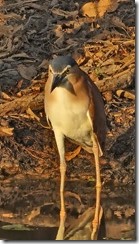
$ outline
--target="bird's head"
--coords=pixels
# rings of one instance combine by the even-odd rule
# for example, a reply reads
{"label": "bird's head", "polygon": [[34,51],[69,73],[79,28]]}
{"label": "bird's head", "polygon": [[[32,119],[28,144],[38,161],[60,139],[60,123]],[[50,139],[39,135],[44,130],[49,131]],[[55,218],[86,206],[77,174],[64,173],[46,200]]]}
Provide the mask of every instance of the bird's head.
{"label": "bird's head", "polygon": [[73,74],[74,70],[74,67],[78,65],[77,64],[75,60],[70,56],[58,56],[51,61],[49,65],[49,77],[50,75],[52,80],[51,93],[56,87],[63,86],[63,87],[66,86],[68,83],[68,79],[71,74]]}

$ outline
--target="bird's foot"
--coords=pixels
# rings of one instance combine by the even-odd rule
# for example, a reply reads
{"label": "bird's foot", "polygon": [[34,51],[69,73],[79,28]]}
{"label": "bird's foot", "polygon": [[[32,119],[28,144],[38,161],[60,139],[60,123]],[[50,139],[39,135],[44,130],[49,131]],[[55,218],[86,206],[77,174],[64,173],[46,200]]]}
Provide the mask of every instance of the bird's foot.
{"label": "bird's foot", "polygon": [[67,152],[65,155],[66,161],[69,161],[74,158],[80,153],[81,147],[82,146],[78,146],[73,152]]}
{"label": "bird's foot", "polygon": [[91,234],[91,240],[97,240],[98,238],[98,234],[101,221],[103,214],[103,209],[100,205],[99,217],[98,215],[98,222],[95,218],[92,222],[92,224],[93,230]]}
{"label": "bird's foot", "polygon": [[56,240],[64,240],[64,230],[65,229],[59,228],[57,233]]}
{"label": "bird's foot", "polygon": [[65,229],[65,225],[66,213],[65,211],[60,211],[60,223],[57,234],[56,239],[57,240],[64,240]]}

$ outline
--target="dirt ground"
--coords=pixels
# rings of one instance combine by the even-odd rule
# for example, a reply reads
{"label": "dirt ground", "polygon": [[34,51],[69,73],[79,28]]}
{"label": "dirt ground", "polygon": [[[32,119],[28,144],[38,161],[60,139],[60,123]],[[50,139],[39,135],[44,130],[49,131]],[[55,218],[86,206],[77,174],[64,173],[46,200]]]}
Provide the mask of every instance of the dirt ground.
{"label": "dirt ground", "polygon": [[[103,96],[107,118],[107,136],[105,152],[101,162],[101,174],[103,186],[101,203],[104,211],[102,231],[98,239],[136,240],[135,223],[135,5],[134,1],[123,0],[115,1],[92,1],[89,8],[84,5],[89,1],[77,1],[73,0],[69,2],[54,0],[23,0],[6,0],[0,2],[0,135],[0,227],[0,238],[11,239],[10,230],[3,234],[5,223],[18,224],[24,224],[40,228],[45,227],[50,228],[49,233],[54,227],[58,227],[60,202],[59,191],[60,174],[59,169],[59,159],[53,132],[47,124],[43,107],[43,96],[44,86],[47,79],[48,63],[55,55],[62,55],[71,54],[76,60],[82,69],[89,75],[99,88]],[[67,232],[67,239],[87,239],[89,230],[85,226],[92,221],[88,217],[82,228],[77,229],[83,221],[78,217],[84,214],[91,216],[90,208],[95,204],[95,170],[91,155],[82,149],[79,155],[67,163],[66,184],[65,189],[66,207],[68,215],[66,222]],[[34,236],[37,239],[54,239],[56,234],[54,230],[53,235]],[[77,147],[66,140],[66,151],[71,152]],[[27,233],[23,237],[27,239]]]}

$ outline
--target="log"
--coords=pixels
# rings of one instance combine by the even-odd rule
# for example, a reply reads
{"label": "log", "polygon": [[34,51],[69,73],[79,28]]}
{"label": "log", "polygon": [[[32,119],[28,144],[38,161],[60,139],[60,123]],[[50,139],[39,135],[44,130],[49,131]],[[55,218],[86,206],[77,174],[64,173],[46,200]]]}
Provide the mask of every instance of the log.
{"label": "log", "polygon": [[9,113],[14,112],[14,113],[16,112],[18,113],[27,111],[25,110],[30,107],[33,111],[40,110],[43,108],[44,92],[39,93],[41,94],[31,94],[25,95],[19,98],[16,98],[12,101],[2,104],[0,104],[0,116],[3,116]]}

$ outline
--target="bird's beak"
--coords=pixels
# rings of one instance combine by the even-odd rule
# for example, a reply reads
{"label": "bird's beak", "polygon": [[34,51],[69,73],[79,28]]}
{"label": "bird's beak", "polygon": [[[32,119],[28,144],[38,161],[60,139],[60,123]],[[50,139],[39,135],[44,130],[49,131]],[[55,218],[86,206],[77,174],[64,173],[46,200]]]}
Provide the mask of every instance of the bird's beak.
{"label": "bird's beak", "polygon": [[58,75],[55,75],[54,74],[51,88],[51,92],[57,87],[59,86],[62,80],[61,76],[57,74]]}

